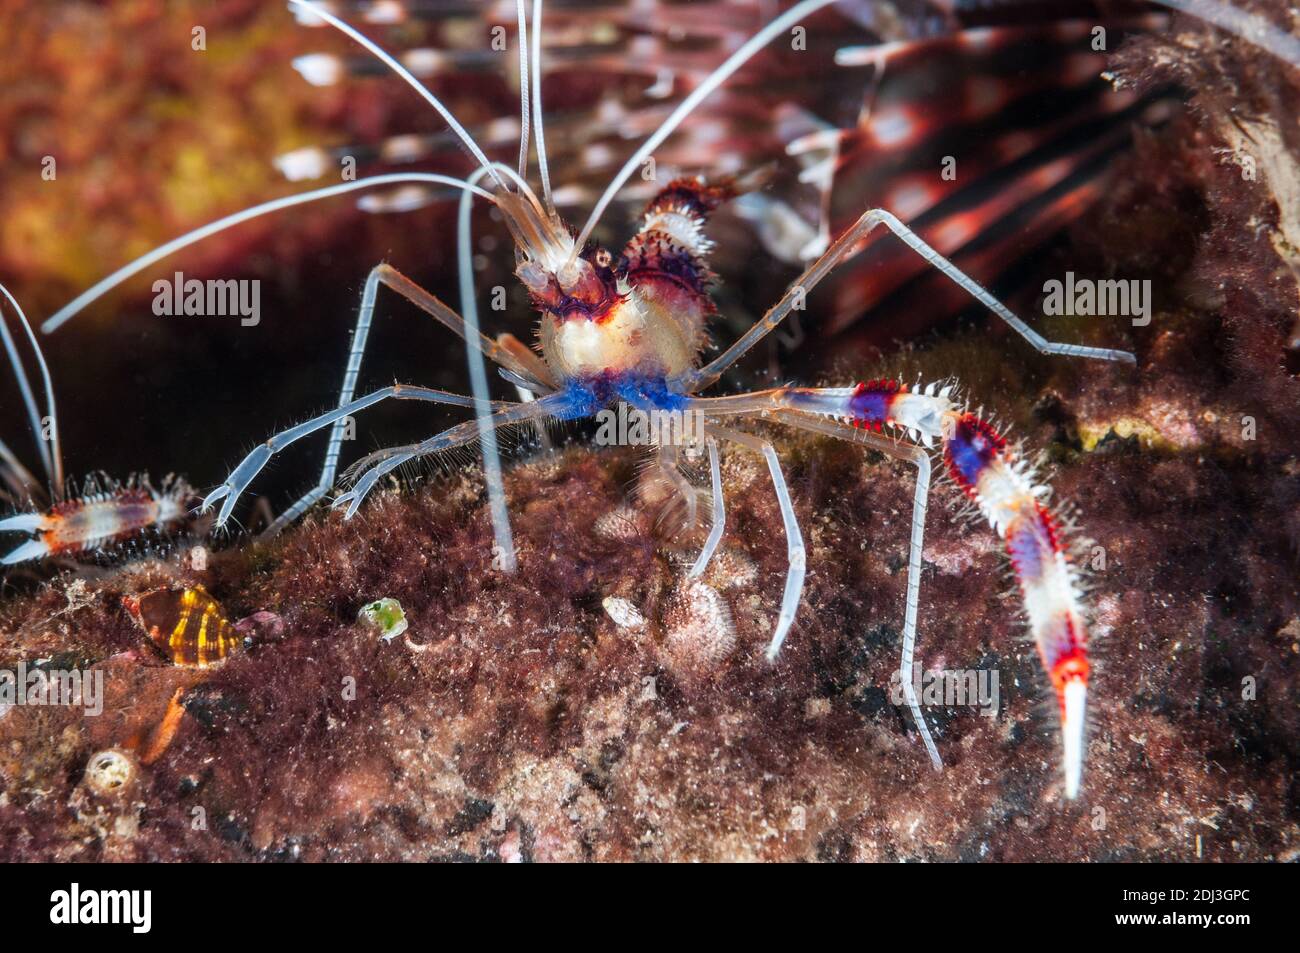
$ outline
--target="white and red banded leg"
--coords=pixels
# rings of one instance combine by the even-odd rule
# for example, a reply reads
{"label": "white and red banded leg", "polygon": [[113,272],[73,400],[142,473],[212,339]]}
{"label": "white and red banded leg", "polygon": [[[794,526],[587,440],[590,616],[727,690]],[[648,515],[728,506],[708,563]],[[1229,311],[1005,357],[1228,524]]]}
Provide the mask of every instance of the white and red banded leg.
{"label": "white and red banded leg", "polygon": [[959,407],[951,398],[951,387],[932,384],[914,391],[896,380],[878,380],[848,388],[784,388],[733,397],[692,399],[690,408],[712,415],[767,413],[791,424],[833,432],[813,422],[830,420],[873,431],[895,430],[926,446],[939,443],[947,470],[1006,545],[1016,575],[1029,625],[1042,662],[1056,692],[1061,722],[1065,790],[1068,797],[1078,796],[1085,753],[1086,703],[1090,667],[1081,591],[1076,570],[1069,558],[1060,520],[1040,502],[1049,489],[1036,482],[1032,470],[989,422]]}

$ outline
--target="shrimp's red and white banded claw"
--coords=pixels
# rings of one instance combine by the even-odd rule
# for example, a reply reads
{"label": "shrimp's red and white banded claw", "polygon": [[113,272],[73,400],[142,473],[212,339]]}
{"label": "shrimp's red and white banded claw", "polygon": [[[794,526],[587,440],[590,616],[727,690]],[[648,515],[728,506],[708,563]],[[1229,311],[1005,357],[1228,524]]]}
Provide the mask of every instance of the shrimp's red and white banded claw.
{"label": "shrimp's red and white banded claw", "polygon": [[141,482],[77,498],[61,500],[45,512],[21,513],[0,520],[0,532],[28,532],[34,537],[0,558],[0,564],[9,565],[55,556],[74,555],[128,540],[150,529],[162,529],[187,517],[194,492],[182,480],[169,480],[159,491]]}
{"label": "shrimp's red and white banded claw", "polygon": [[1077,572],[1069,558],[1062,523],[1042,502],[1050,488],[1035,481],[1033,471],[990,423],[953,402],[951,386],[930,385],[914,391],[894,380],[877,380],[849,389],[792,389],[772,393],[772,403],[801,412],[832,416],[860,428],[877,431],[890,427],[929,447],[938,442],[949,474],[1005,543],[1023,600],[1028,623],[1044,667],[1055,690],[1060,711],[1066,795],[1072,798],[1078,794],[1084,757],[1086,697],[1090,671],[1087,647],[1088,639]]}

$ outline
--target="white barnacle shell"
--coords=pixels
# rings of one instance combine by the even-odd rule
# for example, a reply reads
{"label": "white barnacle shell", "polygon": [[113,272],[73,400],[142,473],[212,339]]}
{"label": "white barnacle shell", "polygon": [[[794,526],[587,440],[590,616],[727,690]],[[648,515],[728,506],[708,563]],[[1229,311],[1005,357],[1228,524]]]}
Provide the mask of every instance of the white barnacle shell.
{"label": "white barnacle shell", "polygon": [[627,506],[621,506],[598,517],[593,526],[594,533],[605,539],[620,541],[636,539],[643,534],[644,522],[642,515],[634,508]]}
{"label": "white barnacle shell", "polygon": [[664,639],[661,649],[664,663],[676,674],[691,677],[706,676],[716,671],[718,667],[734,650],[736,643],[735,629],[730,608],[724,597],[715,588],[696,580],[685,583],[672,599],[664,619]]}
{"label": "white barnacle shell", "polygon": [[607,597],[602,601],[603,608],[616,625],[621,628],[641,628],[645,623],[645,619],[641,612],[628,600],[620,597]]}
{"label": "white barnacle shell", "polygon": [[118,799],[128,796],[132,791],[138,776],[138,766],[133,754],[121,748],[111,748],[93,754],[87,762],[83,778],[84,785],[92,793],[102,798]]}

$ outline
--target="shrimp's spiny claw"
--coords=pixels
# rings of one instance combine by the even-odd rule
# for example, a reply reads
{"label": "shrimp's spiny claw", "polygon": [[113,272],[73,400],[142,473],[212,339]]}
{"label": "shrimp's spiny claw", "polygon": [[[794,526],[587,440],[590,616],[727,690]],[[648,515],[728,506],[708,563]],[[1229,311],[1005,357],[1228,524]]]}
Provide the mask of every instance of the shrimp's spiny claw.
{"label": "shrimp's spiny claw", "polygon": [[247,487],[268,462],[274,451],[274,447],[268,442],[259,445],[250,452],[231,474],[228,479],[205,497],[201,506],[201,512],[207,512],[216,501],[225,499],[216,519],[216,527],[221,527],[226,524],[239,498]]}
{"label": "shrimp's spiny claw", "polygon": [[1089,679],[1088,635],[1078,574],[1069,558],[1065,526],[1041,501],[1048,491],[1002,433],[980,414],[965,410],[951,399],[952,386],[932,384],[910,388],[896,380],[874,380],[851,388],[790,388],[780,397],[781,403],[807,413],[829,416],[864,430],[879,431],[890,427],[927,447],[938,441],[948,473],[1003,541],[1015,572],[1030,630],[1057,697],[1060,716],[1065,792],[1068,799],[1078,796],[1084,762],[1087,687]]}

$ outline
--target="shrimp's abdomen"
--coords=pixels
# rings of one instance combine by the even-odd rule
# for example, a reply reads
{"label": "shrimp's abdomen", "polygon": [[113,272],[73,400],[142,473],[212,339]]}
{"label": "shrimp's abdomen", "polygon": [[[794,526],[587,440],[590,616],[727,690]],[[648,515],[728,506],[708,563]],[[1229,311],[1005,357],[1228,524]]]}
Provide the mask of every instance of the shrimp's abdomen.
{"label": "shrimp's abdomen", "polygon": [[156,491],[147,485],[136,484],[60,502],[44,513],[19,514],[0,521],[0,531],[30,531],[36,537],[0,558],[0,564],[9,565],[45,557],[74,555],[128,541],[151,529],[161,529],[184,518],[192,491],[184,482],[177,480]]}
{"label": "shrimp's abdomen", "polygon": [[103,494],[95,497],[66,501],[53,507],[46,518],[47,528],[43,535],[51,555],[79,552],[111,542],[125,540],[153,524],[163,522],[163,503],[143,488]]}

